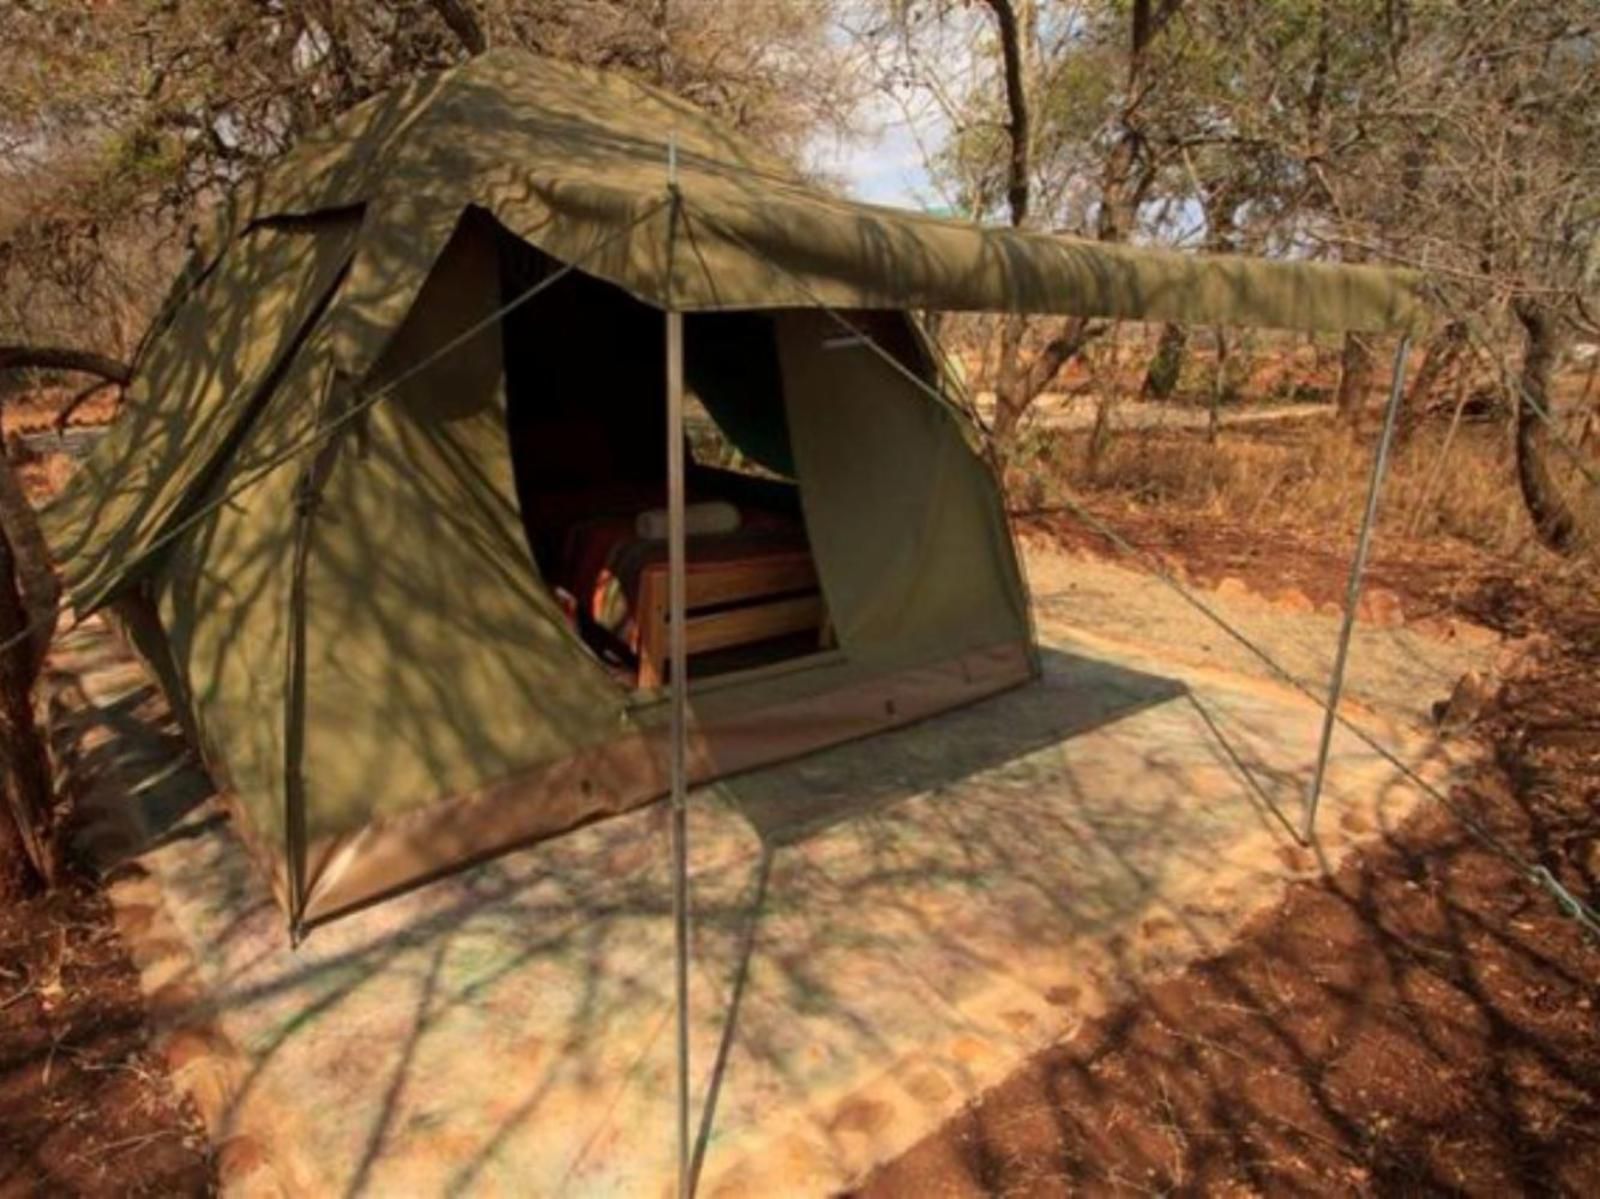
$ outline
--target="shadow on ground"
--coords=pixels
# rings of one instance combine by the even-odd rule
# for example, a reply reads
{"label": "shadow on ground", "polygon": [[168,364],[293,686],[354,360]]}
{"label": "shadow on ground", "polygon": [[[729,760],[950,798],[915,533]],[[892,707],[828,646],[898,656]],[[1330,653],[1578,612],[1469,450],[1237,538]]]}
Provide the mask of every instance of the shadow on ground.
{"label": "shadow on ground", "polygon": [[[922,724],[699,790],[691,807],[696,1154],[709,1183],[761,1185],[759,1162],[819,1190],[906,1146],[1020,1061],[1069,1032],[1119,987],[1213,949],[1276,885],[1284,836],[1268,807],[1300,788],[1315,719],[1253,692],[1199,697],[1180,680],[1076,653],[1046,648],[1042,682]],[[114,714],[118,760],[151,778],[150,839],[142,858],[193,957],[205,1008],[243,1052],[226,1119],[233,1127],[275,1127],[290,1148],[289,1179],[325,1193],[382,1193],[403,1181],[413,1193],[653,1192],[672,1171],[672,955],[665,810],[658,805],[534,846],[317,930],[299,952],[288,952],[280,913],[212,805],[190,808],[198,774],[155,753],[159,722],[134,698]],[[1387,774],[1361,785],[1381,800],[1396,788]]]}
{"label": "shadow on ground", "polygon": [[[1422,1194],[1595,1194],[1600,1179],[1600,948],[1503,858],[1490,851],[1447,812],[1432,805],[1326,880],[1302,883],[1223,953],[1153,986],[1067,1043],[1052,1047],[854,1192],[866,1196],[1061,1195],[1091,1193]],[[1537,684],[1506,693],[1486,732],[1498,749],[1454,795],[1493,833],[1593,897],[1600,854],[1593,757],[1571,751],[1596,737],[1596,677],[1570,662],[1540,668]]]}

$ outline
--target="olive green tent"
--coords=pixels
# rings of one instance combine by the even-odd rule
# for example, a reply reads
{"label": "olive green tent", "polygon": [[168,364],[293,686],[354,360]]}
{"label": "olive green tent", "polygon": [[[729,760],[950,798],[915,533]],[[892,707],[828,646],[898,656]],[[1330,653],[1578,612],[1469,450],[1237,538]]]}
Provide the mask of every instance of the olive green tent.
{"label": "olive green tent", "polygon": [[371,100],[309,140],[217,214],[145,343],[122,417],[45,519],[79,613],[112,605],[164,686],[297,923],[316,922],[475,859],[662,795],[668,787],[667,708],[660,691],[622,686],[553,594],[524,506],[528,490],[601,457],[644,474],[666,458],[664,311],[685,312],[688,381],[728,438],[768,473],[744,484],[801,516],[831,631],[825,649],[700,680],[689,690],[689,777],[703,780],[916,719],[1025,681],[1035,670],[1024,589],[995,483],[955,412],[929,396],[942,384],[906,311],[925,308],[1081,314],[1309,329],[1407,330],[1422,313],[1413,279],[1372,269],[1191,256],[970,226],[842,201],[809,188],[784,167],[682,102],[631,81],[498,51]]}

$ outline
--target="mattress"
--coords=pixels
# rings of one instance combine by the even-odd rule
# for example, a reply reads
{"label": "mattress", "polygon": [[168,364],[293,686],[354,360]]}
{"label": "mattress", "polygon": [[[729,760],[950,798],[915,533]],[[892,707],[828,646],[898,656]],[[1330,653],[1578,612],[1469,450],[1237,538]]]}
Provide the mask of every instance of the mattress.
{"label": "mattress", "polygon": [[[637,535],[636,513],[590,517],[567,527],[556,582],[573,597],[581,623],[609,634],[633,653],[638,653],[639,635],[636,619],[640,580],[647,567],[667,561],[668,547],[664,540],[642,538]],[[743,508],[740,529],[730,533],[693,536],[686,538],[687,564],[723,563],[786,555],[809,549],[801,522],[779,513]]]}

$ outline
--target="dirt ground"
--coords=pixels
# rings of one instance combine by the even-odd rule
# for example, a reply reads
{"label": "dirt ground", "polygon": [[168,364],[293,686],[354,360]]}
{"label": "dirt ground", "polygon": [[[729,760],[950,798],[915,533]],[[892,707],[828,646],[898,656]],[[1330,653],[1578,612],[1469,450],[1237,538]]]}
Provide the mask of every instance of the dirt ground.
{"label": "dirt ground", "polygon": [[[1317,606],[1344,604],[1353,539],[1329,539],[1325,535],[1274,528],[1270,535],[1227,520],[1174,518],[1134,504],[1102,509],[1097,505],[1097,516],[1135,546],[1157,557],[1183,580],[1211,589],[1232,577],[1265,597],[1298,590]],[[1546,620],[1572,625],[1561,613],[1572,597],[1568,590],[1553,591],[1523,569],[1457,540],[1404,540],[1382,535],[1375,540],[1364,583],[1364,592],[1385,591],[1400,600],[1405,622],[1413,626],[1459,618],[1515,639],[1541,630]],[[1066,548],[1121,562],[1127,559],[1104,536],[1069,514],[1053,512],[1019,518],[1019,533],[1044,536]]]}
{"label": "dirt ground", "polygon": [[168,1196],[213,1194],[213,1172],[206,1138],[193,1111],[175,1096],[162,1064],[148,1049],[144,1006],[137,975],[112,924],[108,904],[96,887],[73,881],[50,896],[0,910],[0,1182],[0,1195]]}
{"label": "dirt ground", "polygon": [[[216,1174],[208,1141],[195,1110],[175,1093],[164,1063],[150,1048],[145,1004],[137,973],[114,926],[109,905],[98,884],[77,874],[51,895],[0,909],[0,1197],[47,1195],[110,1196],[196,1196],[216,1193]],[[3,431],[7,438],[51,428],[68,392],[60,390],[10,397],[5,405]],[[65,455],[12,452],[28,493],[37,503],[55,492],[72,468]],[[75,412],[72,425],[95,425],[110,416],[116,392],[106,388]]]}
{"label": "dirt ground", "polygon": [[[1431,804],[1375,849],[1348,860],[1331,878],[1299,883],[1226,952],[1148,988],[1065,1043],[1052,1047],[859,1189],[870,1196],[1106,1193],[1600,1194],[1600,947],[1440,806]],[[1514,637],[1537,630],[1546,636],[1514,669],[1475,730],[1490,751],[1453,798],[1496,834],[1592,903],[1600,889],[1600,606],[1451,547],[1381,550],[1372,577],[1398,594],[1408,614],[1460,615]],[[1343,592],[1339,548],[1262,542],[1239,530],[1117,515],[1114,524],[1200,581],[1234,578],[1268,595],[1289,583],[1319,603]],[[1054,520],[1038,523],[1071,547],[1103,550],[1096,537]]]}

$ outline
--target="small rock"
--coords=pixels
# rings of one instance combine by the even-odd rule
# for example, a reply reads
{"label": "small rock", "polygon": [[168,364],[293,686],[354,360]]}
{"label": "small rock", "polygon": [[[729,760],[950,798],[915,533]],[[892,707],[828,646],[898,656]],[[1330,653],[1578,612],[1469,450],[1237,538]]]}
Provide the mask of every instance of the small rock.
{"label": "small rock", "polygon": [[1535,633],[1524,637],[1508,640],[1497,655],[1493,667],[1494,674],[1503,679],[1513,679],[1525,676],[1549,654],[1552,643],[1548,635],[1543,633]]}
{"label": "small rock", "polygon": [[187,1018],[203,1003],[204,996],[197,982],[187,978],[179,978],[159,988],[148,999],[147,1008],[152,1019],[158,1026],[172,1027],[187,1022]]}
{"label": "small rock", "polygon": [[829,1124],[830,1129],[870,1134],[878,1132],[893,1120],[894,1110],[887,1104],[879,1101],[853,1096],[840,1104]]}
{"label": "small rock", "polygon": [[1191,579],[1182,560],[1174,555],[1163,552],[1157,556],[1164,571],[1174,579],[1181,582],[1188,583]]}
{"label": "small rock", "polygon": [[1314,856],[1303,847],[1290,845],[1283,845],[1278,850],[1277,856],[1287,869],[1294,872],[1301,873],[1311,870],[1316,864]]}
{"label": "small rock", "polygon": [[1054,1006],[1070,1007],[1076,1004],[1082,995],[1079,987],[1071,985],[1057,985],[1049,988],[1044,994],[1046,1001]]}
{"label": "small rock", "polygon": [[178,1089],[190,1099],[204,1124],[212,1130],[223,1128],[235,1106],[243,1071],[239,1064],[214,1054],[209,1054],[194,1058],[172,1076]]}
{"label": "small rock", "polygon": [[1278,593],[1273,600],[1274,605],[1288,612],[1309,614],[1315,611],[1316,607],[1312,600],[1301,590],[1297,588],[1288,588]]}
{"label": "small rock", "polygon": [[1448,638],[1463,644],[1478,647],[1494,645],[1501,640],[1501,635],[1493,630],[1462,620],[1453,618],[1448,621]]}
{"label": "small rock", "polygon": [[142,936],[150,927],[155,916],[156,909],[153,905],[145,903],[129,903],[114,908],[115,921],[119,930],[125,939],[130,940]]}
{"label": "small rock", "polygon": [[1475,723],[1498,694],[1499,689],[1476,670],[1469,670],[1458,681],[1449,698],[1435,705],[1433,714],[1440,731],[1448,733],[1459,733]]}
{"label": "small rock", "polygon": [[920,1072],[910,1078],[905,1087],[916,1098],[928,1104],[936,1104],[944,1101],[953,1093],[953,1086],[935,1070],[929,1069]]}
{"label": "small rock", "polygon": [[231,1184],[236,1184],[265,1167],[269,1163],[266,1151],[256,1139],[245,1135],[236,1135],[223,1142],[217,1150],[217,1166],[219,1178],[225,1189]]}
{"label": "small rock", "polygon": [[1375,586],[1364,591],[1357,611],[1358,619],[1381,628],[1394,628],[1404,624],[1404,610],[1400,599],[1394,592]]}
{"label": "small rock", "polygon": [[181,1028],[166,1039],[161,1050],[170,1071],[176,1072],[193,1062],[215,1055],[228,1053],[229,1045],[214,1026],[199,1025]]}
{"label": "small rock", "polygon": [[1218,598],[1226,600],[1235,600],[1251,598],[1252,593],[1246,584],[1240,579],[1234,576],[1227,576],[1218,583],[1215,589],[1215,593]]}

